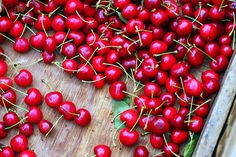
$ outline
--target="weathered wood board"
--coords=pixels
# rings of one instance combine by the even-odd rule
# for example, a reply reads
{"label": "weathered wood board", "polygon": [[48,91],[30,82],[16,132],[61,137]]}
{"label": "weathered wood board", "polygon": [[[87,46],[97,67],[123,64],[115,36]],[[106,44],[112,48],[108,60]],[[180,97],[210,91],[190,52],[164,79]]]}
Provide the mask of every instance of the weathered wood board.
{"label": "weathered wood board", "polygon": [[[112,150],[112,157],[132,157],[133,148],[127,148],[120,145],[117,139],[117,147],[112,147],[112,136],[115,130],[111,121],[112,117],[111,112],[111,99],[109,95],[108,88],[110,86],[106,85],[102,90],[97,90],[90,84],[86,84],[79,81],[74,77],[72,78],[67,75],[60,69],[54,65],[48,65],[43,63],[39,63],[32,66],[27,67],[32,73],[34,77],[34,81],[32,87],[36,87],[40,89],[43,94],[45,94],[50,91],[58,90],[62,92],[64,96],[64,100],[72,101],[76,104],[77,108],[84,107],[91,111],[92,117],[92,122],[88,127],[84,128],[79,127],[75,123],[66,121],[62,119],[51,134],[46,138],[40,134],[36,125],[34,135],[29,140],[29,148],[35,151],[39,157],[90,157],[93,153],[93,147],[98,144],[106,144],[110,146]],[[14,63],[21,63],[22,65],[26,65],[37,60],[42,57],[39,53],[32,50],[26,54],[17,54],[12,48],[12,44],[6,41],[2,46],[4,49],[6,54],[10,56]],[[54,122],[61,116],[57,113],[57,110],[49,108],[44,102],[41,107],[44,114],[44,118]],[[151,156],[159,150],[152,150],[149,140],[149,136],[142,137],[142,135],[139,140],[139,145],[146,145],[149,149]],[[5,140],[0,140],[0,143],[8,145],[11,137],[17,134],[17,129],[13,129]],[[17,103],[26,108],[26,106],[23,102],[24,96],[18,93],[17,92],[18,98]],[[200,69],[196,69],[194,73],[199,77],[201,72],[206,69],[208,69],[208,66],[204,66]],[[15,71],[10,65],[7,75],[13,78]],[[40,81],[43,79],[51,85],[51,90]],[[2,117],[4,113],[4,108],[0,106],[0,117]],[[197,157],[200,157],[198,153],[202,151],[200,146],[198,146],[198,151],[196,151]],[[208,127],[210,130],[211,137],[215,137],[213,131]],[[223,98],[225,103],[227,102],[228,96]],[[213,115],[214,110],[211,115],[213,117],[220,115]],[[234,65],[235,63],[236,57],[234,57]],[[23,89],[19,88],[20,89],[26,91],[28,89]],[[23,111],[19,112],[24,115]],[[206,147],[206,143],[203,142],[205,147]],[[223,126],[223,121],[220,122]],[[234,83],[230,85],[233,87]],[[234,72],[236,67],[233,68]],[[216,130],[221,128],[217,127]],[[221,107],[225,107],[222,104]],[[206,134],[205,130],[203,134]],[[204,135],[203,138],[207,138]],[[200,141],[205,141],[204,139]]]}

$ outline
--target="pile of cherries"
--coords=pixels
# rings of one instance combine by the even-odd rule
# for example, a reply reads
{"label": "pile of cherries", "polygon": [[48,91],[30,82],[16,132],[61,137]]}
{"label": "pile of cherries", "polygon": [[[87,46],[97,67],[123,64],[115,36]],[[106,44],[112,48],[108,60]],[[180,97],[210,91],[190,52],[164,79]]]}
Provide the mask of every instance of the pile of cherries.
{"label": "pile of cherries", "polygon": [[[204,124],[204,119],[209,114],[211,98],[220,88],[220,73],[225,71],[233,53],[236,35],[236,2],[224,0],[115,0],[2,0],[2,11],[0,19],[0,44],[9,39],[13,44],[13,49],[18,53],[27,53],[31,48],[43,55],[39,61],[54,65],[63,70],[69,75],[75,76],[84,83],[92,83],[96,89],[102,89],[107,82],[110,86],[109,91],[111,96],[114,100],[121,101],[128,96],[132,97],[131,108],[117,115],[126,127],[119,131],[119,141],[125,146],[133,146],[138,143],[140,134],[137,130],[138,124],[146,136],[150,134],[150,143],[154,149],[161,149],[161,153],[152,156],[159,157],[179,157],[179,147],[195,134],[200,134]],[[5,138],[11,128],[19,127],[19,135],[14,136],[10,142],[11,147],[3,145],[0,151],[0,157],[13,157],[18,153],[20,157],[36,157],[34,151],[28,150],[28,137],[34,133],[33,124],[37,124],[40,132],[46,136],[52,131],[55,125],[43,118],[43,114],[39,107],[43,101],[43,96],[37,88],[31,88],[25,93],[12,86],[14,81],[19,87],[31,87],[33,77],[29,71],[25,69],[18,70],[17,65],[13,65],[18,73],[13,80],[5,76],[8,62],[13,62],[1,49],[0,72],[1,103],[6,112],[0,125],[0,139]],[[90,112],[83,108],[77,109],[73,102],[64,101],[61,92],[55,91],[47,93],[44,99],[48,106],[57,109],[62,116],[58,119],[72,120],[80,126],[87,126],[91,120]],[[108,146],[100,144],[94,147],[94,157],[111,157],[111,150]],[[144,146],[138,146],[134,151],[134,157],[146,157],[150,156],[148,149]],[[24,102],[30,108],[28,109],[16,105],[16,91],[25,97]],[[191,73],[208,64],[210,68],[202,72],[201,78],[196,77]],[[22,117],[16,112],[15,107],[23,110],[27,113]],[[23,36],[28,29],[32,34],[29,39]],[[64,57],[63,61],[56,61],[56,55]],[[132,81],[128,90],[126,86],[128,79]]]}

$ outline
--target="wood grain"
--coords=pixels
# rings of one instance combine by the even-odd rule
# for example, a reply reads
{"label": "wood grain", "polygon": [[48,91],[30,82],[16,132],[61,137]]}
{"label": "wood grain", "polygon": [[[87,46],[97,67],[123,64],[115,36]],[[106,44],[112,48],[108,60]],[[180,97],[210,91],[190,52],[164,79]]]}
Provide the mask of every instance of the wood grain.
{"label": "wood grain", "polygon": [[234,54],[231,59],[231,61],[222,81],[221,88],[216,98],[206,121],[206,124],[201,134],[200,141],[199,139],[198,144],[193,155],[195,157],[207,157],[211,156],[214,150],[219,137],[222,129],[227,117],[229,112],[236,93],[236,87],[235,83],[236,77],[236,54],[234,51]]}

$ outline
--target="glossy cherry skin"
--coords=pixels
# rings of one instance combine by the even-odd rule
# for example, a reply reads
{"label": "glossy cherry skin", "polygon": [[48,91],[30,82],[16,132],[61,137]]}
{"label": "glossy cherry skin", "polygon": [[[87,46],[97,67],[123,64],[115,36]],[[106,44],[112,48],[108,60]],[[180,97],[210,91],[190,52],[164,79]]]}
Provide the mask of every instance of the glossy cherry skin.
{"label": "glossy cherry skin", "polygon": [[162,117],[157,117],[151,122],[150,126],[151,128],[151,132],[159,135],[167,133],[170,129],[170,127],[169,123],[167,119]]}
{"label": "glossy cherry skin", "polygon": [[[140,127],[144,130],[150,132],[151,128],[151,125],[150,125],[155,118],[155,116],[151,115],[149,117],[147,116],[140,116],[142,117],[138,120],[140,121],[138,122]],[[146,113],[146,111],[143,112]]]}
{"label": "glossy cherry skin", "polygon": [[184,87],[186,94],[190,95],[191,96],[199,97],[203,90],[202,84],[199,80],[195,79],[189,79],[188,81],[184,82]]}
{"label": "glossy cherry skin", "polygon": [[62,67],[63,67],[65,72],[70,75],[72,75],[74,72],[75,74],[75,72],[78,68],[78,62],[76,60],[72,59],[67,59],[62,62]]}
{"label": "glossy cherry skin", "polygon": [[28,137],[32,135],[34,132],[34,128],[32,124],[28,122],[26,122],[24,123],[19,126],[19,130],[20,134],[24,135]]}
{"label": "glossy cherry skin", "polygon": [[0,61],[0,77],[4,76],[7,72],[8,68],[7,63],[5,61],[1,60]]}
{"label": "glossy cherry skin", "polygon": [[81,108],[76,111],[76,116],[74,118],[74,122],[80,126],[84,126],[82,127],[89,125],[91,121],[91,117],[90,113],[87,109]]}
{"label": "glossy cherry skin", "polygon": [[216,61],[211,61],[210,64],[211,69],[215,71],[216,72],[221,72],[225,70],[227,68],[228,64],[228,60],[225,56],[221,55],[220,55],[216,57],[215,60]]}
{"label": "glossy cherry skin", "polygon": [[168,142],[168,143],[164,145],[163,149],[164,153],[164,155],[170,157],[174,157],[173,152],[176,154],[180,153],[179,152],[179,146],[177,144],[170,142]]}
{"label": "glossy cherry skin", "polygon": [[186,129],[187,125],[186,124],[184,121],[185,121],[185,116],[181,115],[179,113],[174,116],[173,117],[170,121],[171,122],[171,126],[175,129],[182,130],[182,129]]}
{"label": "glossy cherry skin", "polygon": [[121,121],[124,122],[125,122],[126,127],[131,128],[133,127],[138,120],[138,115],[136,111],[137,110],[130,109],[128,110],[127,110],[121,113],[120,118]]}
{"label": "glossy cherry skin", "polygon": [[139,138],[139,134],[136,130],[132,130],[132,132],[129,128],[125,128],[121,130],[119,134],[119,139],[121,143],[125,146],[129,147],[132,146],[137,143],[137,142]]}
{"label": "glossy cherry skin", "polygon": [[219,82],[220,78],[219,74],[212,70],[207,70],[203,72],[201,78],[203,82],[204,82],[209,79],[211,80],[212,79],[218,80]]}
{"label": "glossy cherry skin", "polygon": [[28,88],[27,94],[29,94],[25,97],[24,101],[27,105],[32,106],[37,106],[41,105],[43,98],[43,97],[40,91],[36,88],[30,88],[29,90]]}
{"label": "glossy cherry skin", "polygon": [[15,136],[11,139],[10,144],[12,149],[16,152],[21,152],[26,150],[28,146],[28,140],[26,136],[20,134]]}
{"label": "glossy cherry skin", "polygon": [[154,9],[154,8],[158,9],[160,7],[161,1],[162,0],[144,0],[144,6],[146,7],[150,10]]}
{"label": "glossy cherry skin", "polygon": [[152,57],[144,59],[143,63],[142,64],[142,70],[144,75],[148,77],[155,77],[158,71],[158,64],[156,59]]}
{"label": "glossy cherry skin", "polygon": [[134,157],[148,157],[149,155],[148,149],[144,146],[137,146],[134,151],[133,156]]}
{"label": "glossy cherry skin", "polygon": [[66,26],[73,31],[75,31],[81,29],[85,24],[84,20],[83,22],[81,18],[74,14],[74,15],[69,16],[66,20]]}
{"label": "glossy cherry skin", "polygon": [[150,142],[153,148],[158,149],[162,148],[164,145],[165,144],[164,139],[162,135],[151,134],[150,137]]}
{"label": "glossy cherry skin", "polygon": [[196,107],[195,114],[198,116],[202,117],[206,117],[208,114],[210,110],[210,106],[208,102],[207,104],[205,100],[200,100],[196,102],[199,106]]}
{"label": "glossy cherry skin", "polygon": [[19,86],[22,87],[27,87],[31,85],[33,80],[33,76],[32,75],[28,70],[24,69],[22,69],[14,78],[15,83]]}
{"label": "glossy cherry skin", "polygon": [[87,64],[81,63],[78,67],[78,71],[76,75],[76,76],[79,80],[83,80],[87,81],[92,80],[93,76],[94,76],[94,72],[92,68]]}
{"label": "glossy cherry skin", "polygon": [[220,82],[217,80],[213,79],[209,79],[204,82],[203,83],[203,91],[207,94],[211,95],[217,93],[219,91],[220,87]]}
{"label": "glossy cherry skin", "polygon": [[10,146],[6,146],[2,148],[2,151],[0,151],[0,156],[3,157],[15,157],[15,153],[14,152]]}
{"label": "glossy cherry skin", "polygon": [[93,84],[96,89],[100,89],[104,87],[105,83],[104,77],[106,77],[101,74],[96,74],[98,75],[94,75],[93,80],[94,81]]}
{"label": "glossy cherry skin", "polygon": [[157,75],[155,77],[156,82],[160,85],[164,85],[167,79],[168,79],[168,75],[167,72],[166,72],[159,70],[158,69]]}
{"label": "glossy cherry skin", "polygon": [[6,108],[8,108],[12,106],[12,102],[14,105],[16,102],[16,98],[17,100],[16,96],[17,97],[15,92],[12,90],[10,89],[8,90],[2,94],[0,99],[0,103],[2,106],[6,106]]}
{"label": "glossy cherry skin", "polygon": [[205,39],[207,41],[211,41],[215,40],[215,39],[217,36],[217,28],[212,24],[204,24],[200,29],[200,34],[204,40]]}
{"label": "glossy cherry skin", "polygon": [[58,108],[58,112],[63,115],[65,120],[70,120],[74,118],[76,111],[76,107],[73,102],[67,101],[63,101],[65,102],[62,102]]}
{"label": "glossy cherry skin", "polygon": [[3,118],[4,124],[6,124],[4,125],[8,127],[13,126],[19,122],[20,120],[18,116],[15,112],[9,111],[11,112],[6,113]]}
{"label": "glossy cherry skin", "polygon": [[97,157],[111,157],[112,152],[111,151],[111,150],[108,146],[104,145],[98,145],[94,147],[94,153],[96,156]]}
{"label": "glossy cherry skin", "polygon": [[187,57],[188,55],[188,60],[190,64],[196,67],[201,66],[203,64],[205,56],[199,49],[195,48],[191,48],[189,51]]}
{"label": "glossy cherry skin", "polygon": [[160,65],[160,69],[164,71],[169,71],[176,62],[176,61],[175,57],[171,54],[166,54],[162,56]]}
{"label": "glossy cherry skin", "polygon": [[165,107],[172,106],[175,104],[176,100],[176,98],[174,94],[166,92],[167,93],[162,93],[159,98],[161,98],[159,99],[163,102],[165,102],[163,106]]}
{"label": "glossy cherry skin", "polygon": [[228,58],[232,56],[233,52],[232,47],[229,45],[222,45],[220,48],[220,54],[223,55]]}
{"label": "glossy cherry skin", "polygon": [[26,150],[22,152],[19,154],[19,157],[36,157],[36,155],[34,151],[30,150]]}
{"label": "glossy cherry skin", "polygon": [[200,133],[203,127],[204,123],[204,122],[203,118],[202,118],[198,116],[194,116],[189,120],[191,120],[188,127],[189,130],[195,133]]}
{"label": "glossy cherry skin", "polygon": [[173,93],[173,94],[179,91],[181,89],[177,88],[181,86],[178,80],[174,78],[171,77],[166,80],[166,85],[165,86],[167,90],[169,93]]}
{"label": "glossy cherry skin", "polygon": [[81,45],[84,41],[85,37],[84,33],[80,31],[70,31],[68,35],[68,39],[73,39],[73,44],[75,44],[77,46]]}
{"label": "glossy cherry skin", "polygon": [[66,12],[69,14],[74,14],[76,11],[81,12],[83,9],[83,5],[80,1],[74,0],[68,0],[65,5]]}
{"label": "glossy cherry skin", "polygon": [[107,68],[106,66],[105,72],[106,73],[104,73],[106,77],[106,81],[110,83],[117,81],[121,78],[122,74],[122,70],[119,68],[115,66],[108,66]]}
{"label": "glossy cherry skin", "polygon": [[152,42],[150,46],[150,52],[153,54],[160,54],[166,52],[168,48],[168,46],[165,42],[158,40],[156,40]]}
{"label": "glossy cherry skin", "polygon": [[158,97],[161,93],[161,88],[156,83],[150,82],[146,84],[144,88],[144,94],[149,97]]}
{"label": "glossy cherry skin", "polygon": [[112,98],[116,100],[120,100],[124,99],[126,95],[123,91],[126,91],[127,89],[126,84],[124,82],[120,81],[115,81],[117,82],[114,82],[110,85],[109,92]]}
{"label": "glossy cherry skin", "polygon": [[30,106],[29,112],[28,112],[24,115],[27,117],[27,121],[31,123],[35,124],[39,123],[42,119],[43,118],[43,114],[40,108],[33,106],[31,108]]}
{"label": "glossy cherry skin", "polygon": [[54,38],[52,37],[46,37],[46,40],[45,38],[42,48],[43,46],[43,49],[49,53],[53,53],[56,49],[57,48],[57,44]]}
{"label": "glossy cherry skin", "polygon": [[13,48],[16,52],[21,53],[25,53],[29,51],[30,49],[30,44],[27,38],[22,37],[18,37],[15,41],[14,46],[13,44]]}
{"label": "glossy cherry skin", "polygon": [[173,130],[171,134],[171,139],[174,143],[178,144],[182,144],[184,142],[188,139],[189,133],[187,131],[179,130]]}
{"label": "glossy cherry skin", "polygon": [[43,46],[43,44],[46,38],[46,34],[43,32],[40,32],[36,33],[37,34],[31,36],[30,39],[30,41],[31,45],[37,49],[41,50]]}
{"label": "glossy cherry skin", "polygon": [[177,113],[177,111],[175,107],[167,107],[163,109],[163,115],[166,119],[170,121],[170,120],[174,118]]}
{"label": "glossy cherry skin", "polygon": [[53,17],[51,25],[53,30],[57,32],[60,31],[64,31],[66,28],[66,23],[64,18],[60,15],[57,15]]}
{"label": "glossy cherry skin", "polygon": [[168,19],[168,15],[164,10],[160,9],[158,10],[157,10],[151,13],[150,18],[150,19],[154,26],[156,26],[156,27],[165,25],[168,21],[169,17]]}
{"label": "glossy cherry skin", "polygon": [[47,120],[43,120],[45,119],[41,120],[38,124],[38,128],[40,132],[44,135],[45,135],[50,131],[53,126],[53,124]]}
{"label": "glossy cherry skin", "polygon": [[54,108],[58,108],[61,104],[63,101],[63,94],[62,96],[61,92],[55,91],[53,92],[47,93],[45,96],[45,101],[48,106]]}
{"label": "glossy cherry skin", "polygon": [[221,35],[223,36],[219,37],[219,41],[218,39],[219,44],[224,45],[230,45],[232,41],[232,38],[230,36],[226,35]]}
{"label": "glossy cherry skin", "polygon": [[80,61],[83,62],[87,62],[85,61],[90,59],[92,55],[94,50],[89,46],[87,45],[80,45],[82,46],[78,47],[77,52],[80,56],[84,56],[82,57],[80,57]]}
{"label": "glossy cherry skin", "polygon": [[9,20],[11,19],[3,16],[1,17],[0,18],[0,31],[1,33],[5,33],[9,31],[13,26],[13,24],[11,20]]}
{"label": "glossy cherry skin", "polygon": [[67,43],[62,46],[62,50],[61,53],[68,58],[71,58],[75,56],[77,51],[76,49],[76,45],[72,43]]}
{"label": "glossy cherry skin", "polygon": [[51,22],[50,18],[46,15],[44,14],[40,14],[37,19],[37,20],[34,24],[35,28],[39,31],[43,31],[45,28],[45,30],[49,30],[51,26]]}
{"label": "glossy cherry skin", "polygon": [[142,21],[139,19],[132,18],[134,19],[130,19],[127,23],[126,25],[127,31],[127,32],[132,34],[136,34],[138,30],[140,30],[144,29],[144,25]]}
{"label": "glossy cherry skin", "polygon": [[24,25],[19,21],[16,21],[13,25],[9,32],[10,35],[15,38],[20,37],[20,36],[22,33],[24,29]]}
{"label": "glossy cherry skin", "polygon": [[192,27],[192,22],[186,19],[183,19],[182,21],[181,19],[176,28],[176,30],[177,34],[182,37],[185,37],[189,35],[189,33],[190,35],[193,29],[192,30],[193,25]]}
{"label": "glossy cherry skin", "polygon": [[[0,139],[4,139],[8,134],[8,132],[5,128],[4,122],[0,122]],[[0,152],[0,154],[1,154],[1,153]]]}

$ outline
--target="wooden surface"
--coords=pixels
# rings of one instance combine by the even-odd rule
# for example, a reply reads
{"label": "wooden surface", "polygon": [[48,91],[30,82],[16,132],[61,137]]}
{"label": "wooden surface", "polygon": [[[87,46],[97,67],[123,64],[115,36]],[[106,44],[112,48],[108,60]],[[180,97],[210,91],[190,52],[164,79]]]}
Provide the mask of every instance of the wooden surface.
{"label": "wooden surface", "polygon": [[[101,90],[96,90],[92,85],[83,83],[77,80],[75,77],[71,78],[54,65],[47,65],[43,63],[39,63],[25,68],[30,70],[34,77],[33,87],[39,88],[43,95],[53,90],[58,90],[62,92],[64,96],[64,100],[72,101],[76,104],[77,108],[84,107],[90,111],[92,116],[92,122],[88,127],[84,128],[79,127],[75,123],[66,121],[62,119],[50,135],[46,138],[40,134],[36,125],[34,135],[29,140],[29,149],[33,149],[37,153],[38,157],[90,157],[93,153],[93,147],[98,144],[106,144],[110,146],[112,150],[112,157],[132,157],[133,148],[126,148],[120,145],[117,138],[116,142],[118,146],[113,148],[111,139],[114,132],[114,128],[111,122],[112,117],[111,110],[111,98],[110,98],[107,85]],[[12,50],[12,46],[9,42],[5,42],[2,46],[4,49],[6,54],[10,56],[15,63],[20,63],[24,65],[31,63],[41,58],[40,54],[32,50],[26,54],[18,54]],[[47,107],[44,102],[41,107],[44,114],[44,118],[54,122],[61,116],[57,113],[57,110]],[[150,153],[151,156],[159,151],[151,148],[149,141],[149,136],[140,137],[138,144],[148,146]],[[0,143],[8,145],[11,137],[17,134],[17,129],[13,129],[5,140],[0,140]],[[27,107],[23,102],[24,96],[18,93],[17,103],[23,107]],[[202,71],[209,68],[204,65],[201,69],[195,70],[195,74],[198,78]],[[15,74],[15,72],[12,67],[8,70],[8,74],[12,79]],[[52,89],[50,89],[41,82],[42,78],[51,85]],[[4,109],[0,106],[0,118],[4,113]],[[212,124],[206,129],[208,130],[215,126]],[[203,140],[203,146],[206,146],[205,140]],[[23,115],[25,111],[20,111],[21,115]],[[197,150],[203,149],[200,145]],[[209,139],[210,137],[204,136],[204,138]],[[23,89],[21,90],[27,91],[27,89]],[[210,129],[210,133],[214,132]],[[200,151],[196,151],[197,155]],[[225,114],[219,113],[223,116]],[[212,113],[215,113],[215,109]],[[222,103],[226,105],[228,104]]]}
{"label": "wooden surface", "polygon": [[236,54],[235,52],[231,59],[231,61],[227,70],[224,76],[223,81],[221,85],[221,88],[216,98],[206,121],[206,124],[201,134],[200,141],[199,139],[198,144],[193,155],[193,156],[198,157],[210,157],[214,150],[219,137],[231,107],[235,96],[236,94],[236,83],[235,85],[236,77]]}

